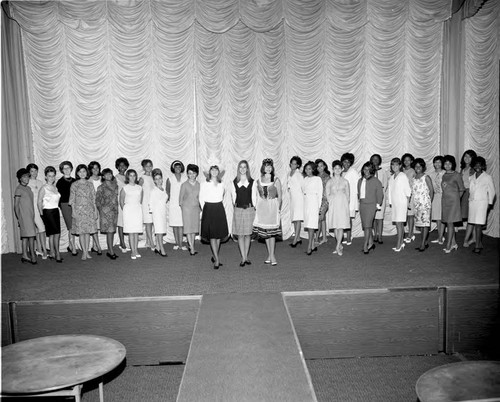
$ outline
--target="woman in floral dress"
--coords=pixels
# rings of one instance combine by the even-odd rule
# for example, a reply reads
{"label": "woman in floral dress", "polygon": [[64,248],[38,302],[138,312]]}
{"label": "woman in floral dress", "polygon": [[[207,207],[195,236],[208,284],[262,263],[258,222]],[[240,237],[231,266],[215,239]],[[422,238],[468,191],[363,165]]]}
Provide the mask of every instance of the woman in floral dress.
{"label": "woman in floral dress", "polygon": [[443,169],[443,156],[440,155],[433,158],[434,172],[428,173],[433,185],[434,193],[434,197],[432,201],[431,214],[431,220],[436,222],[438,235],[437,239],[431,241],[431,243],[437,243],[441,245],[444,243],[444,233],[445,227],[441,220],[442,211],[441,208],[442,194],[442,190],[441,186],[442,178],[445,172]]}
{"label": "woman in floral dress", "polygon": [[434,192],[432,182],[429,176],[425,175],[426,165],[424,160],[420,158],[417,158],[414,163],[414,167],[416,174],[412,184],[412,190],[415,212],[415,226],[420,228],[422,235],[420,247],[415,249],[423,253],[428,246],[428,238],[431,222],[431,209]]}
{"label": "woman in floral dress", "polygon": [[106,254],[112,260],[118,258],[113,249],[114,237],[117,227],[119,205],[118,204],[118,185],[117,180],[113,177],[112,170],[107,168],[102,171],[102,176],[103,180],[101,184],[97,189],[96,196],[96,205],[99,212],[100,225],[101,233],[106,233],[107,244],[108,250]]}

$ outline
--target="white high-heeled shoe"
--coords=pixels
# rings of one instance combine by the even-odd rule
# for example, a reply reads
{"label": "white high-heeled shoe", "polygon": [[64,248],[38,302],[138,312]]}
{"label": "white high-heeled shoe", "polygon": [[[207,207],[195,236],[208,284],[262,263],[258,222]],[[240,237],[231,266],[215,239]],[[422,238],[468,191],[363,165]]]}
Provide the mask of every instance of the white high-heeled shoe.
{"label": "white high-heeled shoe", "polygon": [[391,248],[396,252],[400,252],[403,249],[405,248],[405,243],[402,243],[400,247],[399,248],[393,247],[395,248]]}
{"label": "white high-heeled shoe", "polygon": [[452,252],[454,249],[457,250],[458,250],[458,245],[456,244],[454,245],[449,249],[443,249],[446,254],[447,252],[447,254]]}

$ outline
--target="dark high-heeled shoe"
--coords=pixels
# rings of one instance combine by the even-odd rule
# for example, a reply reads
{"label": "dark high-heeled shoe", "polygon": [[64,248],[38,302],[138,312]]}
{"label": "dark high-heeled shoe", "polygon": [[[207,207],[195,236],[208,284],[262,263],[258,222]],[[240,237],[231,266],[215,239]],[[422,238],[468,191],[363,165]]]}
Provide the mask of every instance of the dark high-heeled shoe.
{"label": "dark high-heeled shoe", "polygon": [[24,263],[22,264],[27,263],[31,262],[31,260],[27,258],[22,257],[21,260],[21,262]]}
{"label": "dark high-heeled shoe", "polygon": [[91,251],[92,252],[94,252],[98,255],[102,255],[102,251],[100,251],[96,249],[95,250],[92,246]]}
{"label": "dark high-heeled shoe", "polygon": [[294,243],[292,243],[291,242],[290,247],[295,248],[298,246],[296,245],[302,244],[302,240],[300,240]]}
{"label": "dark high-heeled shoe", "polygon": [[383,244],[383,240],[379,238],[377,241],[378,244]]}
{"label": "dark high-heeled shoe", "polygon": [[190,255],[193,256],[197,254],[199,253],[197,251],[191,252],[190,250]]}
{"label": "dark high-heeled shoe", "polygon": [[474,248],[472,252],[476,254],[480,254],[481,252],[481,248]]}
{"label": "dark high-heeled shoe", "polygon": [[111,254],[108,252],[107,251],[106,256],[113,260],[114,260],[118,257],[117,256],[116,254]]}
{"label": "dark high-heeled shoe", "polygon": [[163,254],[161,252],[159,253],[161,257],[168,257],[167,253]]}
{"label": "dark high-heeled shoe", "polygon": [[67,251],[71,253],[72,256],[76,256],[78,255],[78,251],[74,252],[73,251],[68,245],[67,250]]}
{"label": "dark high-heeled shoe", "polygon": [[63,259],[61,258],[57,259],[56,257],[56,263],[62,263]]}
{"label": "dark high-heeled shoe", "polygon": [[245,264],[247,265],[251,265],[252,264],[250,260],[246,259],[248,260],[245,260]]}
{"label": "dark high-heeled shoe", "polygon": [[368,248],[368,252],[375,249],[375,247],[376,247],[374,243]]}
{"label": "dark high-heeled shoe", "polygon": [[312,250],[312,252],[316,252],[318,250],[317,247],[314,247]]}
{"label": "dark high-heeled shoe", "polygon": [[30,261],[32,265],[36,265],[37,264],[37,260],[35,258],[34,260],[30,260]]}
{"label": "dark high-heeled shoe", "polygon": [[311,257],[313,250],[309,250],[311,251],[307,251],[306,253],[309,257],[310,255]]}
{"label": "dark high-heeled shoe", "polygon": [[245,266],[245,262],[243,261],[244,262],[240,262],[239,265],[240,267],[244,267]]}
{"label": "dark high-heeled shoe", "polygon": [[216,264],[218,265],[214,264],[213,267],[214,270],[218,270],[221,264]]}

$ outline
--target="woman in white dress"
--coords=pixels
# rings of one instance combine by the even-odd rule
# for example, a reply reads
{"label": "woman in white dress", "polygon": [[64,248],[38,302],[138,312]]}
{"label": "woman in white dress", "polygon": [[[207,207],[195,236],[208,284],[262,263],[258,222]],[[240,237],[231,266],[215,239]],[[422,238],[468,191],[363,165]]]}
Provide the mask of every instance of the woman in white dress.
{"label": "woman in white dress", "polygon": [[180,189],[182,185],[187,179],[184,174],[185,168],[182,162],[178,160],[172,162],[170,170],[172,174],[170,178],[167,178],[166,189],[169,199],[169,226],[172,227],[176,244],[173,247],[174,250],[179,250],[188,251],[187,247],[183,246],[183,227],[182,210],[180,206]]}
{"label": "woman in white dress", "polygon": [[[88,180],[93,184],[95,192],[97,193],[97,188],[102,184],[101,165],[96,161],[91,161],[88,166],[88,170],[91,175]],[[97,232],[92,234],[93,245],[90,252],[96,252],[97,255],[102,255],[102,251],[99,240],[100,222],[99,214],[97,210],[97,223],[96,221],[97,228]]]}
{"label": "woman in white dress", "polygon": [[167,232],[167,208],[168,196],[163,187],[163,177],[161,169],[153,169],[152,176],[155,187],[151,190],[150,197],[150,207],[152,214],[153,223],[155,230],[156,242],[155,253],[159,254],[163,257],[168,256],[164,248],[163,239],[164,236]]}
{"label": "woman in white dress", "polygon": [[495,189],[492,177],[486,173],[486,162],[483,157],[479,156],[472,160],[471,165],[475,173],[470,177],[468,219],[468,225],[466,231],[465,244],[470,245],[468,241],[472,234],[472,227],[475,232],[475,247],[473,252],[479,254],[483,248],[482,239],[482,226],[486,224],[488,211],[492,208],[495,197]]}
{"label": "woman in white dress", "polygon": [[143,221],[142,206],[143,192],[142,188],[138,183],[136,170],[130,169],[126,173],[126,184],[120,192],[120,205],[123,211],[123,231],[129,235],[129,241],[131,249],[131,259],[135,260],[137,258],[142,256],[138,252],[138,237],[143,231]]}
{"label": "woman in white dress", "polygon": [[381,167],[382,162],[382,158],[379,154],[375,154],[371,156],[370,161],[375,167],[376,171],[375,176],[382,184],[383,189],[384,197],[382,204],[376,213],[374,223],[374,242],[378,242],[379,244],[383,244],[382,236],[383,236],[384,217],[386,208],[386,195],[388,184],[389,179],[389,175],[387,171]]}
{"label": "woman in white dress", "polygon": [[142,188],[143,192],[142,208],[143,220],[144,225],[146,234],[146,248],[151,248],[151,250],[155,250],[153,238],[153,220],[150,203],[150,196],[151,192],[155,186],[151,173],[153,169],[153,165],[152,161],[148,159],[144,159],[141,163],[144,173],[139,180],[139,184]]}
{"label": "woman in white dress", "polygon": [[293,156],[290,160],[290,172],[288,176],[288,189],[290,197],[290,211],[291,221],[294,226],[294,238],[290,246],[294,248],[299,244],[303,244],[300,238],[301,224],[304,218],[304,209],[303,205],[304,203],[302,187],[303,177],[300,169],[302,165],[302,159],[298,156]]}
{"label": "woman in white dress", "polygon": [[349,198],[350,194],[349,182],[346,179],[342,177],[342,164],[340,160],[335,160],[332,164],[333,177],[327,183],[326,191],[329,207],[327,214],[327,224],[329,230],[333,229],[335,231],[335,235],[337,242],[336,248],[333,253],[342,256],[343,252],[342,242],[344,229],[350,228]]}
{"label": "woman in white dress", "polygon": [[[402,171],[407,177],[409,181],[410,187],[412,187],[414,176],[415,178],[414,161],[415,159],[413,155],[409,153],[405,153],[401,158],[402,166]],[[409,208],[407,212],[407,219],[408,233],[406,238],[404,238],[405,243],[409,243],[415,239],[414,232],[414,211],[413,198],[414,197],[410,196],[410,203]]]}
{"label": "woman in white dress", "polygon": [[441,189],[442,178],[445,172],[443,168],[444,159],[443,156],[437,156],[433,158],[434,172],[429,173],[429,176],[432,182],[434,193],[434,197],[432,201],[431,212],[431,217],[432,221],[436,221],[438,235],[437,239],[431,241],[431,243],[437,243],[441,245],[444,243],[444,234],[445,226],[442,222],[441,218],[442,188]]}
{"label": "woman in white dress", "polygon": [[311,255],[313,251],[317,251],[317,247],[313,248],[314,244],[315,232],[318,228],[318,219],[323,196],[323,184],[321,178],[317,176],[318,172],[317,173],[316,164],[312,161],[310,161],[305,164],[304,169],[303,194],[304,194],[304,226],[308,233],[308,246],[306,254]]}
{"label": "woman in white dress", "polygon": [[352,243],[352,223],[355,218],[357,212],[359,207],[358,194],[358,182],[360,177],[359,173],[355,170],[353,166],[355,159],[354,155],[351,153],[344,153],[341,157],[341,162],[344,169],[342,175],[349,183],[350,193],[350,198],[349,196],[350,203],[349,207],[350,211],[350,226],[345,231],[346,235],[346,239],[342,244],[351,245]]}
{"label": "woman in white dress", "polygon": [[[115,162],[115,167],[118,171],[115,177],[118,185],[118,202],[119,202],[121,190],[125,185],[125,173],[129,167],[129,163],[127,159],[123,157],[119,157]],[[123,230],[123,211],[119,203],[118,212],[117,228],[119,240],[119,247],[123,254],[131,249],[127,247],[125,243],[125,238]]]}
{"label": "woman in white dress", "polygon": [[392,175],[389,180],[388,195],[388,200],[389,204],[392,209],[392,222],[395,223],[397,231],[397,242],[396,247],[392,249],[397,252],[401,251],[406,246],[403,240],[404,234],[404,224],[407,220],[407,216],[410,205],[411,189],[408,177],[401,171],[402,167],[402,161],[398,158],[393,158],[391,161],[391,165]]}
{"label": "woman in white dress", "polygon": [[46,236],[46,229],[38,208],[38,196],[40,189],[45,185],[42,181],[37,179],[38,173],[38,166],[33,163],[29,163],[26,168],[30,174],[30,179],[28,185],[31,189],[33,193],[34,197],[35,224],[37,232],[36,235],[36,255],[41,255],[43,259],[47,259]]}

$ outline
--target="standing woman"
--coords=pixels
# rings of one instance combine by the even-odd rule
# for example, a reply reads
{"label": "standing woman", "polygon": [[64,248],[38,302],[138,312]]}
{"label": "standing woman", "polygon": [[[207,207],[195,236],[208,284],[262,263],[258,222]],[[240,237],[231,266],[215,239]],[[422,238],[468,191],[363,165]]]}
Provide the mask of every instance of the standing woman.
{"label": "standing woman", "polygon": [[434,193],[434,197],[432,201],[431,214],[431,219],[436,222],[438,235],[437,239],[431,241],[431,243],[437,243],[441,245],[444,243],[444,231],[445,227],[441,220],[442,210],[441,211],[442,193],[442,188],[441,186],[442,178],[445,172],[442,168],[444,160],[443,156],[440,155],[433,158],[434,172],[430,173],[429,176],[432,182]]}
{"label": "standing woman", "polygon": [[163,242],[163,238],[167,232],[167,208],[168,196],[163,187],[163,177],[161,169],[153,169],[151,174],[155,186],[151,191],[149,200],[153,223],[155,230],[156,242],[155,253],[159,254],[163,257],[167,257]]}
{"label": "standing woman", "polygon": [[234,207],[232,231],[232,234],[238,236],[238,244],[241,256],[240,268],[246,264],[251,265],[248,255],[251,241],[251,236],[253,229],[253,224],[255,217],[255,208],[253,204],[253,185],[254,181],[251,176],[249,166],[247,160],[243,160],[238,163],[237,174],[233,182],[231,194]]}
{"label": "standing woman", "polygon": [[432,182],[429,176],[425,175],[426,167],[425,161],[421,158],[417,158],[414,163],[414,167],[416,174],[412,186],[412,193],[414,198],[415,220],[415,226],[421,228],[422,238],[420,247],[415,249],[422,252],[429,247],[428,242],[428,237],[431,224],[431,209],[434,192]]}
{"label": "standing woman", "polygon": [[303,177],[300,171],[303,162],[299,156],[293,156],[290,160],[290,172],[288,176],[288,189],[290,197],[290,211],[291,221],[294,226],[294,238],[290,246],[294,248],[299,244],[303,244],[300,238],[301,224],[304,219],[304,212],[303,203],[304,203],[302,187]]}
{"label": "standing woman", "polygon": [[446,223],[447,236],[446,248],[444,249],[445,253],[449,253],[454,249],[458,249],[455,239],[454,223],[462,222],[462,217],[460,201],[461,197],[465,191],[462,175],[455,171],[456,167],[456,159],[451,155],[444,155],[444,164],[443,164],[445,172],[442,179],[442,221]]}
{"label": "standing woman", "polygon": [[[492,208],[495,197],[495,190],[492,177],[486,173],[486,160],[479,156],[474,158],[471,165],[475,173],[470,178],[469,212],[467,229],[465,243],[468,244],[468,238],[472,235],[472,227],[475,231],[475,239],[476,243],[473,252],[479,254],[483,248],[482,241],[482,226],[486,224],[488,211]],[[469,230],[470,225],[471,229]]]}
{"label": "standing woman", "polygon": [[59,208],[58,209],[60,195],[55,185],[56,169],[52,166],[48,166],[44,170],[46,182],[41,188],[38,195],[37,207],[44,222],[46,233],[49,237],[50,254],[48,258],[53,259],[55,258],[57,263],[62,263],[62,259],[60,255],[60,234],[61,230]]}
{"label": "standing woman", "polygon": [[220,177],[220,171],[219,166],[215,165],[210,167],[207,179],[200,187],[199,200],[202,208],[201,229],[201,238],[209,242],[211,247],[212,255],[213,268],[218,270],[221,265],[219,258],[219,252],[221,240],[227,239],[228,235],[228,229],[227,220],[223,204],[223,199],[225,190]]}
{"label": "standing woman", "polygon": [[38,208],[38,195],[40,190],[44,184],[42,181],[37,179],[38,173],[38,166],[33,163],[29,163],[26,168],[29,172],[30,178],[28,185],[31,189],[33,193],[34,197],[35,224],[37,229],[36,242],[36,254],[42,256],[42,259],[47,259],[46,238],[46,229]]}
{"label": "standing woman", "polygon": [[[414,161],[415,159],[411,153],[407,153],[402,156],[401,160],[403,165],[403,172],[408,178],[410,184],[410,188],[412,187],[414,176],[415,178]],[[414,213],[413,196],[411,196],[410,201],[410,208],[407,215],[408,234],[404,241],[409,244],[411,241],[415,240],[414,231]]]}
{"label": "standing woman", "polygon": [[[318,177],[322,180],[323,190],[323,195],[319,213],[318,225],[317,240],[317,244],[320,245],[327,242],[327,235],[326,214],[328,210],[329,206],[328,200],[326,194],[326,188],[327,182],[331,179],[327,164],[321,159],[316,159],[315,162],[317,169],[318,173]],[[320,241],[320,239],[323,233],[323,240]]]}
{"label": "standing woman", "polygon": [[126,178],[125,185],[120,192],[120,205],[123,211],[123,231],[129,235],[129,242],[131,249],[131,259],[134,260],[141,256],[138,252],[138,236],[143,233],[143,221],[142,206],[143,192],[142,188],[138,183],[137,172],[132,169],[128,169],[125,175]]}
{"label": "standing woman", "polygon": [[343,252],[342,240],[344,228],[345,229],[350,227],[349,200],[350,193],[349,182],[341,176],[342,172],[342,165],[339,159],[332,162],[333,178],[327,182],[326,192],[329,203],[329,208],[327,214],[327,225],[329,229],[334,229],[337,242],[336,249],[333,253],[342,256]]}
{"label": "standing woman", "polygon": [[200,188],[200,184],[197,180],[199,172],[199,167],[194,164],[188,164],[187,169],[187,174],[188,180],[182,183],[179,198],[179,202],[182,212],[183,230],[187,238],[190,255],[193,256],[197,254],[195,250],[195,236],[200,230],[200,203],[199,198]]}
{"label": "standing woman", "polygon": [[146,237],[146,248],[151,248],[151,250],[156,250],[154,246],[153,235],[152,236],[153,230],[153,220],[152,213],[150,205],[150,194],[155,186],[152,175],[153,165],[152,161],[148,159],[144,159],[141,163],[144,173],[139,180],[139,185],[142,187],[143,193],[142,205],[143,221],[145,227]]}
{"label": "standing woman", "polygon": [[[95,192],[97,193],[97,188],[101,185],[102,181],[101,170],[101,165],[96,161],[91,161],[88,166],[88,170],[90,173],[89,181],[93,184]],[[99,255],[102,255],[102,251],[99,240],[100,220],[99,215],[98,211],[96,223],[97,231],[92,235],[93,245],[90,252],[95,252]]]}
{"label": "standing woman", "polygon": [[[461,198],[461,204],[462,222],[468,222],[469,206],[470,178],[474,174],[474,170],[472,164],[473,159],[477,157],[476,151],[472,150],[466,150],[463,154],[460,161],[460,173],[462,176],[463,182],[465,187],[465,191]],[[469,243],[464,241],[464,247],[468,247],[470,244],[475,242],[475,232],[471,226],[472,239]],[[470,236],[465,235],[466,239]]]}
{"label": "standing woman", "polygon": [[397,235],[397,243],[393,250],[399,252],[405,247],[404,236],[404,225],[407,220],[407,215],[410,208],[411,187],[407,176],[401,172],[402,166],[402,161],[398,158],[393,158],[391,161],[391,168],[392,174],[389,180],[388,191],[388,202],[391,208],[391,212],[392,222],[396,225]]}
{"label": "standing woman", "polygon": [[71,185],[77,180],[71,176],[73,166],[70,161],[64,161],[59,164],[59,169],[63,176],[57,181],[56,186],[60,195],[59,207],[63,216],[68,233],[68,237],[69,245],[67,249],[73,256],[77,256],[78,254],[75,243],[75,237],[72,233],[72,210],[69,204],[70,191]]}
{"label": "standing woman", "polygon": [[364,231],[364,244],[363,253],[368,254],[370,250],[375,249],[375,245],[373,241],[373,230],[372,230],[376,212],[380,208],[384,198],[382,184],[375,176],[375,166],[368,161],[362,166],[362,173],[363,177],[358,181],[359,207],[361,219],[362,227]]}
{"label": "standing woman", "polygon": [[[29,170],[22,168],[17,171],[16,176],[18,180],[19,184],[15,190],[14,195],[14,211],[19,224],[20,232],[20,236],[22,240],[22,254],[21,263],[30,262],[34,265],[37,264],[35,249],[35,242],[36,230],[34,204],[34,196],[32,190],[28,185],[30,177]],[[28,251],[30,254],[30,258],[28,258]]]}
{"label": "standing woman", "polygon": [[275,247],[276,237],[281,235],[280,220],[280,214],[282,202],[282,193],[281,184],[279,180],[275,175],[273,160],[270,157],[263,160],[260,171],[261,175],[256,184],[256,191],[254,191],[254,204],[256,208],[256,213],[253,225],[253,233],[260,238],[265,240],[268,253],[268,256],[264,263],[276,266],[277,262],[275,255]]}
{"label": "standing woman", "polygon": [[80,245],[82,249],[82,260],[91,259],[89,252],[90,236],[97,232],[97,210],[95,200],[95,193],[94,186],[87,179],[89,173],[86,165],[80,163],[76,170],[77,180],[71,185],[69,203],[72,209],[72,235],[79,235],[80,241]]}
{"label": "standing woman", "polygon": [[346,234],[346,240],[342,242],[343,244],[350,245],[352,244],[352,223],[356,215],[356,211],[358,211],[358,185],[359,175],[357,171],[351,166],[354,164],[355,158],[352,153],[344,153],[341,158],[341,162],[344,169],[342,175],[349,183],[350,195],[349,199],[350,205],[349,204],[350,214],[350,224],[349,228],[345,230]]}
{"label": "standing woman", "polygon": [[125,238],[123,230],[123,211],[121,207],[119,202],[120,194],[122,189],[125,185],[126,178],[125,173],[129,167],[129,163],[127,159],[123,157],[119,157],[115,162],[115,167],[118,171],[118,174],[115,176],[118,187],[118,216],[117,225],[119,240],[119,247],[123,254],[131,249],[127,248],[125,242]]}
{"label": "standing woman", "polygon": [[179,202],[180,188],[182,183],[186,181],[186,177],[183,175],[185,168],[182,162],[176,159],[171,165],[170,171],[171,169],[172,176],[167,179],[166,190],[170,200],[169,207],[169,224],[173,230],[175,241],[174,250],[181,250],[185,251],[188,249],[182,244],[183,240],[183,226],[182,211]]}
{"label": "standing woman", "polygon": [[375,217],[374,226],[374,241],[380,243],[378,244],[383,244],[382,235],[383,237],[384,218],[386,206],[386,194],[388,186],[389,176],[386,170],[381,167],[382,162],[382,158],[379,154],[375,154],[371,156],[370,161],[375,167],[375,177],[379,179],[382,184],[383,189],[384,199],[380,208],[376,213]]}
{"label": "standing woman", "polygon": [[314,246],[315,232],[318,229],[320,210],[323,200],[323,184],[321,179],[316,175],[318,174],[316,164],[312,161],[310,161],[305,164],[304,169],[303,194],[304,192],[304,227],[308,232],[308,246],[306,254],[310,256],[313,251],[317,251],[317,247]]}
{"label": "standing woman", "polygon": [[107,168],[102,171],[102,180],[96,192],[96,205],[98,209],[101,233],[106,233],[107,247],[108,250],[106,256],[113,260],[118,257],[114,252],[113,247],[114,239],[114,235],[116,231],[119,211],[118,192],[119,188],[117,182],[113,176],[111,169]]}

